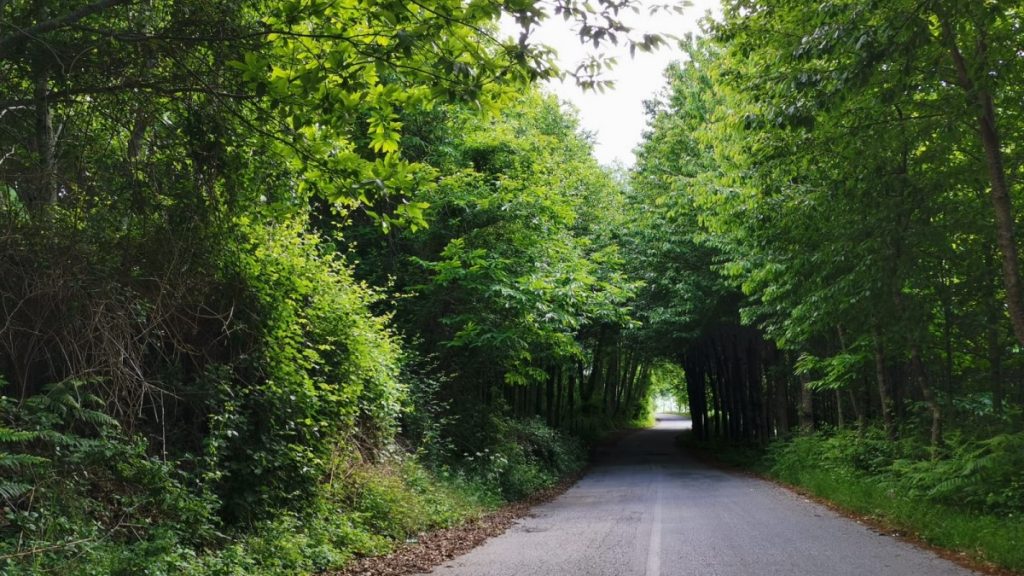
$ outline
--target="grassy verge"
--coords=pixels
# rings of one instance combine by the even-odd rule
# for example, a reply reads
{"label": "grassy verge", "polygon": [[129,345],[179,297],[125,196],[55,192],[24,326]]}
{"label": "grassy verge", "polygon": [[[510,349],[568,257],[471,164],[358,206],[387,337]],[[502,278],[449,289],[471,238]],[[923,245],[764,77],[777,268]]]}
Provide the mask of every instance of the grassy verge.
{"label": "grassy verge", "polygon": [[[834,438],[817,436],[786,442],[779,442],[766,449],[720,444],[699,444],[686,437],[682,443],[721,463],[746,470],[794,487],[826,501],[849,513],[866,518],[885,527],[890,531],[907,535],[910,539],[954,553],[951,558],[969,559],[976,567],[1024,573],[1024,517],[1013,512],[995,513],[937,502],[911,485],[911,479],[895,474],[893,466],[880,466],[872,471],[859,469],[847,459],[830,452]],[[948,478],[952,484],[962,483],[964,479]]]}

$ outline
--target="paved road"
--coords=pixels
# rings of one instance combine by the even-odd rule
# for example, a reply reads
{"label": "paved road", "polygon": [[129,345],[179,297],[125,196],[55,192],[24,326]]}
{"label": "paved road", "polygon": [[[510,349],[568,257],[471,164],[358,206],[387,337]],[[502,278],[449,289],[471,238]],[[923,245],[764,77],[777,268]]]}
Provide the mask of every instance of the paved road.
{"label": "paved road", "polygon": [[657,428],[632,434],[615,446],[577,485],[557,499],[534,509],[534,515],[521,521],[503,535],[431,572],[436,576],[888,576],[966,576],[973,573],[922,550],[888,537],[766,482],[713,469],[674,449],[673,437],[690,423],[676,419],[661,422]]}

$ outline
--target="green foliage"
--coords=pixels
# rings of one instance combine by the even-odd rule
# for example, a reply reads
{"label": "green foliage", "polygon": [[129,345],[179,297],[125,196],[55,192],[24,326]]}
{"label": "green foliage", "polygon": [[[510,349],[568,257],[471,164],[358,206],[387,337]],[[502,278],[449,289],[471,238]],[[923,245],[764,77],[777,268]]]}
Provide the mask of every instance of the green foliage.
{"label": "green foliage", "polygon": [[1018,472],[1024,464],[1024,433],[1005,433],[981,440],[970,440],[960,435],[948,435],[944,454],[940,458],[923,460],[900,459],[892,463],[892,471],[901,488],[909,489],[912,494],[950,506],[967,508],[993,514],[1018,515],[1024,513],[1024,484]]}
{"label": "green foliage", "polygon": [[[650,378],[650,393],[652,397],[652,405],[654,400],[669,401],[674,402],[678,410],[684,413],[689,409],[687,405],[688,399],[685,378],[685,373],[681,366],[664,361],[657,364],[652,368]],[[653,419],[653,413],[645,416]],[[653,405],[648,410],[657,409]]]}
{"label": "green foliage", "polygon": [[[386,285],[395,302],[395,322],[408,337],[418,362],[412,378],[413,410],[403,418],[413,438],[432,438],[425,449],[431,461],[457,467],[459,455],[488,451],[517,462],[526,461],[494,434],[493,418],[543,416],[548,425],[565,428],[580,436],[598,436],[611,426],[629,419],[638,406],[645,405],[647,377],[640,375],[642,361],[628,364],[624,355],[637,349],[623,335],[634,324],[631,303],[640,285],[627,274],[627,256],[618,243],[624,216],[623,183],[593,161],[589,140],[578,132],[576,119],[553,98],[529,91],[487,119],[454,106],[427,113],[409,114],[407,124],[418,136],[417,148],[424,161],[437,166],[441,174],[437,185],[421,190],[414,200],[429,205],[430,228],[395,230],[382,239],[372,218],[354,217],[344,229],[345,236],[356,240],[357,276],[378,285]],[[596,357],[609,377],[589,384],[579,371]],[[632,387],[632,397],[610,398],[606,406],[599,406],[594,395],[616,387]]]}
{"label": "green foliage", "polygon": [[216,501],[207,494],[194,492],[187,477],[173,463],[147,456],[145,441],[125,435],[113,419],[97,409],[103,406],[91,391],[89,383],[71,381],[49,387],[47,393],[27,399],[20,407],[8,398],[0,399],[3,480],[4,520],[0,527],[0,566],[6,574],[36,574],[59,567],[66,574],[133,574],[152,564],[153,574],[164,574],[173,564],[172,557],[188,547],[208,544],[217,538]]}
{"label": "green foliage", "polygon": [[1019,433],[1000,434],[990,438],[970,439],[961,434],[950,434],[942,454],[934,458],[916,442],[908,439],[897,443],[888,440],[881,430],[873,428],[862,434],[851,431],[839,431],[799,437],[770,445],[767,460],[772,475],[792,484],[802,484],[802,475],[812,468],[826,470],[836,481],[869,480],[882,483],[895,493],[972,513],[1018,515],[1024,512],[1024,498],[1017,472],[1021,464],[1023,436]]}
{"label": "green foliage", "polygon": [[588,202],[600,202],[614,194],[612,181],[591,159],[589,147],[576,133],[575,121],[561,111],[553,99],[530,94],[492,122],[466,117],[458,122],[463,135],[456,153],[468,166],[456,172],[423,197],[437,216],[430,229],[412,240],[423,246],[442,246],[438,253],[412,257],[428,273],[422,284],[415,286],[421,311],[446,306],[458,311],[445,317],[446,333],[443,337],[450,347],[486,351],[487,364],[498,364],[508,385],[526,385],[544,378],[546,373],[536,368],[538,358],[558,361],[578,357],[582,351],[575,335],[587,325],[600,321],[625,321],[624,308],[634,286],[617,270],[621,263],[613,247],[596,246],[584,231],[577,231]]}
{"label": "green foliage", "polygon": [[326,462],[339,444],[356,443],[370,451],[390,443],[405,390],[398,380],[398,344],[387,331],[385,320],[370,314],[368,307],[375,297],[370,289],[355,282],[338,256],[326,251],[316,237],[302,231],[302,220],[290,220],[278,225],[258,225],[242,219],[237,247],[226,259],[231,274],[246,290],[245,310],[253,317],[259,346],[250,352],[251,366],[236,367],[252,375],[252,386],[240,388],[215,379],[207,385],[217,392],[210,400],[215,426],[205,445],[232,516],[245,517],[295,498],[301,501],[310,497],[321,478]]}
{"label": "green foliage", "polygon": [[494,488],[506,501],[514,501],[553,484],[559,480],[580,470],[585,462],[586,453],[579,440],[565,435],[547,426],[538,419],[519,420],[500,417],[491,418],[493,439],[478,451],[464,454],[462,459],[464,463],[456,470],[470,478],[478,478],[488,486]]}
{"label": "green foliage", "polygon": [[811,461],[839,476],[848,475],[883,475],[901,455],[901,450],[907,447],[890,441],[880,429],[872,428],[862,434],[852,431],[840,431],[795,437],[789,440],[774,443],[769,446],[768,456],[771,472],[785,481],[797,482],[799,476]]}
{"label": "green foliage", "polygon": [[147,456],[144,441],[126,436],[110,418],[95,410],[97,398],[89,393],[87,384],[70,383],[51,387],[46,396],[35,396],[20,407],[4,398],[0,431],[4,519],[0,527],[0,567],[6,575],[37,574],[57,570],[67,575],[154,574],[224,575],[229,574],[301,575],[343,565],[354,556],[386,552],[396,544],[429,528],[450,525],[478,514],[496,501],[493,496],[460,482],[432,474],[412,460],[401,458],[374,466],[344,457],[331,461],[330,473],[310,501],[239,531],[226,530],[215,515],[219,503],[208,491],[195,491],[193,482],[174,463]]}

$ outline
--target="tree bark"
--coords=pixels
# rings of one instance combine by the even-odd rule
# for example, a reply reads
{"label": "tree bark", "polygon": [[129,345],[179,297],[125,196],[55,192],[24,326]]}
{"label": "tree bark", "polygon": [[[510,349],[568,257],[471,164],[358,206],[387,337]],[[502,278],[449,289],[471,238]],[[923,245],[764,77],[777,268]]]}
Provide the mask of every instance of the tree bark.
{"label": "tree bark", "polygon": [[[23,199],[31,212],[37,212],[56,201],[57,197],[56,172],[56,140],[53,124],[53,112],[48,101],[51,64],[48,53],[34,58],[33,103],[35,118],[35,152],[37,156],[37,177],[29,197]],[[39,20],[45,20],[48,16],[47,2],[39,2],[37,10]]]}
{"label": "tree bark", "polygon": [[584,406],[588,406],[591,402],[597,387],[600,372],[602,367],[605,329],[601,328],[598,335],[592,357],[591,368],[591,372],[589,378],[584,381],[581,380],[581,402]]}
{"label": "tree bark", "polygon": [[708,430],[707,423],[708,419],[706,397],[706,380],[703,359],[700,355],[690,353],[684,360],[684,366],[687,394],[690,404],[690,409],[693,431],[696,438],[703,441],[708,439]]}
{"label": "tree bark", "polygon": [[884,428],[887,436],[891,439],[896,439],[896,431],[893,410],[894,406],[890,392],[886,374],[886,362],[880,334],[877,329],[874,332],[874,352],[876,377],[880,399]]}
{"label": "tree bark", "polygon": [[556,369],[557,379],[555,382],[555,407],[554,416],[555,426],[562,426],[562,399],[564,395],[565,381],[565,369],[564,365],[559,365]]}
{"label": "tree bark", "polygon": [[545,410],[546,420],[549,426],[553,427],[557,424],[555,420],[555,407],[556,397],[555,392],[556,380],[558,376],[557,368],[551,366],[548,371],[548,375],[545,392]]}
{"label": "tree bark", "polygon": [[836,403],[837,425],[839,429],[845,428],[845,420],[840,390],[836,389],[834,392],[834,399]]}
{"label": "tree bark", "polygon": [[[996,242],[1002,257],[1002,274],[1007,306],[1014,334],[1020,344],[1024,346],[1024,295],[1022,291],[1020,265],[1015,237],[1014,216],[1001,145],[993,96],[990,91],[974,82],[966,60],[959,46],[952,24],[944,15],[938,14],[941,25],[943,38],[946,43],[955,67],[958,83],[967,96],[975,100],[977,128],[983,151],[990,184],[990,198],[996,219]],[[976,51],[981,61],[985,60],[988,48],[980,32]]]}
{"label": "tree bark", "polygon": [[911,366],[926,403],[929,407],[932,419],[931,432],[931,444],[933,452],[933,456],[937,456],[937,448],[941,445],[942,439],[941,416],[941,408],[929,382],[927,374],[922,358],[919,346],[914,345],[911,350]]}
{"label": "tree bark", "polygon": [[799,415],[799,426],[802,433],[806,434],[814,432],[813,394],[807,382],[807,377],[801,374],[799,378],[800,384],[800,403],[798,417]]}

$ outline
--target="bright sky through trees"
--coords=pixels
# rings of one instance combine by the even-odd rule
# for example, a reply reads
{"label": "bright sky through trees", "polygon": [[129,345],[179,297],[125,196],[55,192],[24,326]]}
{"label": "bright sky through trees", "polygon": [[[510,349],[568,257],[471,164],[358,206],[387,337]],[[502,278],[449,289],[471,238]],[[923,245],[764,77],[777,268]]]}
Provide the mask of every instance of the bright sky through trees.
{"label": "bright sky through trees", "polygon": [[[664,87],[663,71],[669,62],[680,58],[681,54],[674,43],[652,53],[638,53],[631,59],[626,46],[602,46],[600,52],[618,58],[618,66],[608,73],[608,78],[615,80],[615,87],[603,93],[582,91],[570,78],[561,82],[551,81],[547,87],[561,99],[569,101],[578,108],[582,126],[596,135],[595,155],[602,164],[611,164],[617,161],[629,166],[634,162],[633,148],[639,143],[645,123],[643,101],[650,98]],[[681,14],[660,11],[653,15],[648,14],[648,7],[665,3],[655,0],[645,0],[640,14],[628,14],[622,19],[639,32],[652,32],[681,36],[699,31],[699,22],[709,10],[716,16],[721,13],[720,0],[692,0]],[[534,35],[534,41],[550,45],[558,51],[560,65],[569,71],[592,50],[580,44],[571,24],[559,18],[551,18]],[[513,23],[505,21],[502,29],[509,33],[517,29]]]}

